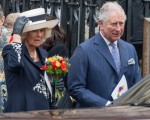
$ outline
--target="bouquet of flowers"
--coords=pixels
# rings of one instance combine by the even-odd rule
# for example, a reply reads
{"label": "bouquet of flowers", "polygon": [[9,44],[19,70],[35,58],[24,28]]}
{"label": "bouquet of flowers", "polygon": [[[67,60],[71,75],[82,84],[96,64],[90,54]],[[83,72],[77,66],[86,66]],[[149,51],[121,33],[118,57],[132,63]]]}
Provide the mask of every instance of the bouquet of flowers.
{"label": "bouquet of flowers", "polygon": [[61,99],[59,98],[63,97],[63,92],[58,89],[56,88],[58,87],[56,87],[60,79],[63,78],[68,71],[69,67],[70,67],[69,60],[68,58],[64,58],[60,56],[57,55],[50,57],[47,59],[46,58],[45,65],[41,67],[41,69],[46,71],[48,75],[52,76],[53,80],[52,79],[55,89],[54,87],[55,91],[55,98],[57,99]]}

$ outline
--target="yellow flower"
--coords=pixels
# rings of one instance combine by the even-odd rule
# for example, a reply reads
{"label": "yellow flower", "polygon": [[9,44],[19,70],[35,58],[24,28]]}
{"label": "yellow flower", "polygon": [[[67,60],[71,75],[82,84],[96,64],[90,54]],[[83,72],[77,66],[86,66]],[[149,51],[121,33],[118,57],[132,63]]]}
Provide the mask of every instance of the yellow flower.
{"label": "yellow flower", "polygon": [[55,56],[60,60],[64,58],[60,56]]}
{"label": "yellow flower", "polygon": [[49,57],[47,60],[47,62],[52,62],[56,60],[57,59],[53,57]]}
{"label": "yellow flower", "polygon": [[51,62],[52,61],[52,57],[49,57],[46,62]]}
{"label": "yellow flower", "polygon": [[59,65],[61,65],[59,61],[56,61],[56,66],[59,67],[61,66]]}

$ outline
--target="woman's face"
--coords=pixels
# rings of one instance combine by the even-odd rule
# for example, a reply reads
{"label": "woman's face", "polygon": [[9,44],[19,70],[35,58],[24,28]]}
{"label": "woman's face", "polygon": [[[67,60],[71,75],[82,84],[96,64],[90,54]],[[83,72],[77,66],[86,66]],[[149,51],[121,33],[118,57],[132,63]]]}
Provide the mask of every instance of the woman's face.
{"label": "woman's face", "polygon": [[43,41],[43,38],[45,34],[45,29],[43,28],[44,29],[40,29],[28,32],[26,38],[25,43],[32,47],[37,47],[41,45]]}

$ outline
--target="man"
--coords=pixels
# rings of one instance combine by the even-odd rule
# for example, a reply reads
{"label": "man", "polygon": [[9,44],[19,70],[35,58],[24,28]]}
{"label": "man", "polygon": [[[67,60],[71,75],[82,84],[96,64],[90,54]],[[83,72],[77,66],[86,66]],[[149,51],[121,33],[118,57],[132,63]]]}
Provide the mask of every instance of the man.
{"label": "man", "polygon": [[[78,102],[77,107],[102,107],[106,106],[111,103],[114,99],[112,95],[113,92],[120,81],[126,81],[128,89],[141,80],[141,72],[138,64],[138,60],[136,52],[134,46],[120,39],[123,34],[126,17],[124,11],[120,5],[116,2],[106,2],[100,10],[98,22],[100,29],[100,33],[97,34],[77,47],[70,61],[71,63],[71,67],[68,74],[68,88],[70,95]],[[114,43],[115,47],[118,51],[119,54],[116,55],[117,59],[119,59],[119,62],[114,59],[111,53],[114,48],[110,45]]]}

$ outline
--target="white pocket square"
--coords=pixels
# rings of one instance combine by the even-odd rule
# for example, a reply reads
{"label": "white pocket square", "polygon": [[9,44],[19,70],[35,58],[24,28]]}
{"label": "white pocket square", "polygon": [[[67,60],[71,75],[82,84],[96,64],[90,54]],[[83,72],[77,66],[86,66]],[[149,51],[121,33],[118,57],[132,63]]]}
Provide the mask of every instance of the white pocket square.
{"label": "white pocket square", "polygon": [[128,65],[136,64],[135,63],[135,62],[133,58],[132,58],[128,60]]}

